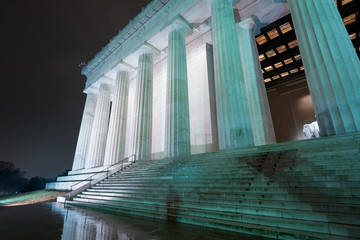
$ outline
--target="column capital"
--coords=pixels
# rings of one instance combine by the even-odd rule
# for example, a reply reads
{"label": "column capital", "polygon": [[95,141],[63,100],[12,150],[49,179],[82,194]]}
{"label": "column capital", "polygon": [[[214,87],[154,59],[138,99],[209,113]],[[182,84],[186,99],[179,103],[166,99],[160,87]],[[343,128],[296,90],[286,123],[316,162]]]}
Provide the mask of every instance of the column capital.
{"label": "column capital", "polygon": [[261,27],[261,25],[257,16],[253,15],[249,17],[244,19],[240,22],[236,24],[237,26],[237,31],[244,30],[253,31],[255,36],[261,33],[260,29]]}
{"label": "column capital", "polygon": [[145,42],[144,45],[143,45],[137,50],[138,56],[145,54],[153,54],[155,56],[159,54],[160,54],[160,50],[154,47],[154,46],[147,42]]}
{"label": "column capital", "polygon": [[249,17],[245,19],[238,23],[238,25],[240,28],[252,30],[255,26],[256,24],[253,16]]}
{"label": "column capital", "polygon": [[179,16],[176,19],[170,23],[167,27],[169,31],[169,35],[172,31],[178,30],[182,31],[186,34],[191,31],[192,31],[192,27],[189,22],[186,21],[183,17]]}

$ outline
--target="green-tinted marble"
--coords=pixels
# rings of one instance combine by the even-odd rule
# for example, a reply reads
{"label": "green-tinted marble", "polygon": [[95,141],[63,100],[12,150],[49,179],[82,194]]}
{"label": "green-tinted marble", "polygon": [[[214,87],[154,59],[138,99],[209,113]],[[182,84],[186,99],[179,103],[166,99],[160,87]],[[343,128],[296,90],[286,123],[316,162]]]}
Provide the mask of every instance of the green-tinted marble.
{"label": "green-tinted marble", "polygon": [[124,158],[125,151],[126,129],[127,121],[128,103],[129,81],[130,77],[130,73],[126,71],[121,71],[117,73],[115,85],[114,92],[110,118],[109,128],[106,146],[104,161],[105,166],[114,164],[118,162]]}
{"label": "green-tinted marble", "polygon": [[169,33],[168,58],[167,97],[166,114],[166,121],[165,156],[169,157],[185,155],[191,154],[190,143],[189,105],[187,75],[186,55],[185,34],[185,30],[180,28],[181,29],[175,29]]}
{"label": "green-tinted marble", "polygon": [[237,27],[242,66],[243,66],[243,75],[248,97],[251,121],[255,144],[256,145],[272,144],[276,142],[274,130],[267,96],[260,64],[258,52],[254,34],[254,28],[255,24],[252,18],[247,18],[238,24]]}
{"label": "green-tinted marble", "polygon": [[251,125],[248,103],[244,81],[242,77],[242,68],[240,60],[240,54],[232,4],[231,0],[211,0],[213,48],[214,52],[214,68],[215,80],[216,100],[219,144],[219,148],[223,149],[246,146],[253,145],[254,141]]}
{"label": "green-tinted marble", "polygon": [[107,83],[102,83],[99,88],[98,93],[98,97],[96,105],[95,113],[90,139],[89,146],[86,158],[85,168],[89,168],[96,167],[104,165],[103,164],[105,149],[108,127],[110,108],[111,87]]}
{"label": "green-tinted marble", "polygon": [[153,78],[153,53],[142,53],[139,57],[139,61],[138,70],[136,90],[135,107],[136,107],[135,114],[135,125],[134,148],[134,152],[136,159],[140,160],[151,159],[152,132],[152,110]]}
{"label": "green-tinted marble", "polygon": [[343,22],[333,0],[321,0],[317,1],[309,0],[288,0],[294,24],[296,34],[305,69],[306,76],[308,83],[320,129],[321,135],[330,135],[358,131],[360,130],[360,63]]}
{"label": "green-tinted marble", "polygon": [[84,168],[85,164],[86,154],[88,149],[94,116],[94,115],[96,104],[97,95],[92,93],[88,93],[87,96],[83,114],[80,130],[76,148],[74,160],[72,170],[76,170]]}

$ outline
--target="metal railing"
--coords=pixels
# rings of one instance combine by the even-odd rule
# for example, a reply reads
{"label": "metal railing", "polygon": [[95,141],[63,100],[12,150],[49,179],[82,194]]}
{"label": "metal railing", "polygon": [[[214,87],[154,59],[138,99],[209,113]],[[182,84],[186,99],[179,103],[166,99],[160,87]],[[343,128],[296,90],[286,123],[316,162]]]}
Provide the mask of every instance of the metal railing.
{"label": "metal railing", "polygon": [[[97,172],[90,176],[71,186],[70,187],[70,191],[67,196],[69,200],[72,196],[73,196],[95,184],[112,175],[124,169],[124,163],[129,163],[129,159],[133,157],[133,161],[131,161],[131,164],[136,162],[136,154],[133,154],[123,159],[117,163],[113,164],[98,172]],[[97,175],[102,175],[98,177],[94,177]],[[85,182],[88,182],[84,185],[81,185]],[[79,185],[80,185],[82,186],[77,187],[75,187]],[[101,174],[106,174],[107,175],[103,175]],[[110,169],[113,168],[114,166],[114,169]]]}

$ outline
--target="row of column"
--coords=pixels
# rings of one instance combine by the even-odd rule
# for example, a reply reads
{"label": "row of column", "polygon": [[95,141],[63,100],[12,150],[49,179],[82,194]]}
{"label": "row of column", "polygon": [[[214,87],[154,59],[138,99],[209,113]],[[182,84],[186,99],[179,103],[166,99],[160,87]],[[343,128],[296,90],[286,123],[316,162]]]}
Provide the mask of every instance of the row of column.
{"label": "row of column", "polygon": [[[254,35],[254,21],[247,19],[236,25],[231,0],[211,0],[214,67],[219,145],[220,149],[275,143],[275,137]],[[332,0],[316,1],[305,1],[288,0],[289,3],[310,89],[321,131],[323,135],[335,134],[360,130],[359,96],[360,64],[339,14]],[[87,98],[75,156],[73,170],[115,164],[124,157],[129,78],[129,72],[119,71],[116,81],[112,109],[110,116],[110,85],[101,83],[97,97],[89,93]],[[190,135],[185,36],[189,28],[182,24],[175,24],[169,33],[168,56],[168,70],[165,137],[165,157],[190,155]],[[136,113],[134,139],[134,152],[137,159],[151,159],[152,120],[153,52],[145,51],[139,57],[135,103]]]}
{"label": "row of column", "polygon": [[[111,87],[108,83],[102,83],[99,88],[98,94],[89,93],[86,102],[75,155],[73,170],[85,168],[90,168],[115,164],[124,158],[126,135],[129,83],[130,73],[126,71],[119,71],[117,75],[114,90],[113,100],[110,115]],[[185,38],[186,30],[181,27],[176,27],[169,33],[168,82],[166,117],[166,156],[170,157],[174,156],[190,154],[190,141],[189,108],[187,89],[187,79],[186,56]],[[135,156],[138,160],[151,158],[152,118],[153,69],[153,53],[147,49],[139,57],[135,103],[135,114],[134,151]]]}
{"label": "row of column", "polygon": [[[219,143],[220,149],[252,145],[254,141],[248,99],[245,87],[245,80],[249,82],[249,89],[255,89],[263,85],[260,77],[244,77],[239,45],[232,8],[231,1],[216,1],[212,2],[215,78],[218,119]],[[110,116],[110,86],[105,83],[100,85],[95,108],[96,95],[89,94],[86,103],[74,161],[73,170],[84,168],[90,168],[105,165],[111,165],[120,161],[124,156],[124,148],[125,144],[129,78],[129,73],[121,70],[117,75],[111,113]],[[165,137],[165,157],[183,156],[191,154],[190,139],[189,108],[186,57],[186,46],[185,37],[190,29],[186,24],[176,23],[171,26],[169,34],[168,47],[168,70]],[[153,52],[147,51],[139,55],[138,74],[135,101],[136,113],[134,139],[134,152],[137,159],[151,159],[152,118]],[[265,100],[260,101],[256,100],[261,94],[266,98],[264,87],[260,91],[256,90],[259,94],[252,96],[252,105],[268,104]],[[251,72],[247,75],[252,76],[261,69],[255,52],[252,52],[254,59]],[[258,144],[270,143],[266,140],[266,134],[264,131],[260,140],[256,140]],[[254,42],[255,38],[249,32],[244,40]],[[261,109],[253,115],[262,115]],[[251,81],[258,81],[252,86]],[[255,51],[251,47],[250,51]]]}

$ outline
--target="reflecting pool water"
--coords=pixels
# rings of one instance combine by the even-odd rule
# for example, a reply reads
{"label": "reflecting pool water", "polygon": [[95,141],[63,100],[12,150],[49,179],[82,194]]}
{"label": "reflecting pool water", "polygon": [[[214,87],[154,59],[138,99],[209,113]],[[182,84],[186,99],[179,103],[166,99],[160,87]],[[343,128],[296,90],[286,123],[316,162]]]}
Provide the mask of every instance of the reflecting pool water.
{"label": "reflecting pool water", "polygon": [[241,239],[250,240],[262,238],[213,229],[184,224],[178,224],[146,218],[135,217],[131,216],[125,216],[114,214],[53,203],[45,203],[41,204],[13,207],[0,207],[0,240],[39,239],[49,240],[54,239],[68,240],[77,239],[111,240],[113,239],[130,240],[182,240],[189,239],[193,240],[228,239]]}

